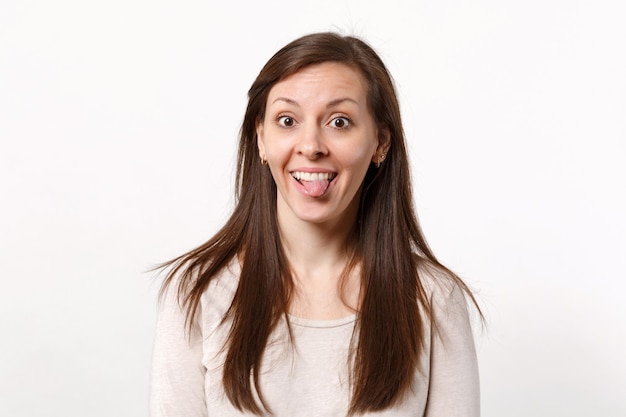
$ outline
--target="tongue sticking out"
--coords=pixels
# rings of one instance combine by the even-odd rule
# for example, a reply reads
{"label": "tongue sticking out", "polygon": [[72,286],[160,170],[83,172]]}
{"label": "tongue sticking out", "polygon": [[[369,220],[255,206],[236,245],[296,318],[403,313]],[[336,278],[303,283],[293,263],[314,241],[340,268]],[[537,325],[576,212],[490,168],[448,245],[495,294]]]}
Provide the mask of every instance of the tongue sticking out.
{"label": "tongue sticking out", "polygon": [[320,180],[310,181],[300,180],[300,182],[306,190],[307,194],[312,197],[319,197],[323,195],[329,187],[330,181],[328,180]]}

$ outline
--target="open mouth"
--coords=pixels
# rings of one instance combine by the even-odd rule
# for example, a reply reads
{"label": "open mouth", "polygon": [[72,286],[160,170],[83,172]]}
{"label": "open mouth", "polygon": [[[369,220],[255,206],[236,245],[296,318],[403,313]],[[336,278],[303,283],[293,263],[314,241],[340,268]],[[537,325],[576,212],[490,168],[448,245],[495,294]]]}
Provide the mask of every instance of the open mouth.
{"label": "open mouth", "polygon": [[302,186],[308,195],[314,197],[318,197],[323,195],[329,187],[331,183],[338,174],[334,172],[309,172],[295,171],[290,173],[294,179],[296,179]]}

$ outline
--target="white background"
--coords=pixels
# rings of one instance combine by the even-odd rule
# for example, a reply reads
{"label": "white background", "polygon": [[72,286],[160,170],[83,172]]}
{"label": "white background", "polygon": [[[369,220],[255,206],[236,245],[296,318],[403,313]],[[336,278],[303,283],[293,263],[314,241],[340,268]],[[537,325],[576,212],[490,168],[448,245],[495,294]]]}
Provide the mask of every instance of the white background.
{"label": "white background", "polygon": [[224,221],[231,208],[236,140],[249,86],[265,61],[286,42],[311,31],[332,30],[364,37],[381,54],[395,78],[400,96],[415,180],[417,206],[424,229],[437,255],[473,287],[487,317],[487,330],[477,330],[482,386],[483,416],[626,416],[626,278],[626,24],[625,4],[619,0],[417,1],[214,2],[206,1],[21,1],[1,0],[0,17],[0,416],[146,416],[157,281],[147,268],[201,244]]}

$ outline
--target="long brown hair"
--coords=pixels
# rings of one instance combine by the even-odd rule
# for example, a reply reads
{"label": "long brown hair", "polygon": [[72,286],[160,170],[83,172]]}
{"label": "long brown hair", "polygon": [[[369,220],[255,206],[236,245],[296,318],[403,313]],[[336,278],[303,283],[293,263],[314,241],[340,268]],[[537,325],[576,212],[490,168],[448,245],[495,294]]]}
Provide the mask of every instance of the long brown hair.
{"label": "long brown hair", "polygon": [[[364,179],[354,234],[354,257],[361,269],[361,302],[358,308],[351,373],[352,389],[349,414],[380,410],[392,406],[408,389],[423,348],[425,323],[432,321],[430,304],[419,277],[418,269],[421,263],[434,264],[450,276],[473,298],[464,283],[437,260],[428,246],[418,223],[413,205],[409,167],[399,106],[393,82],[383,62],[373,49],[358,38],[330,33],[317,33],[304,36],[283,47],[266,63],[248,92],[249,99],[240,133],[235,190],[236,204],[233,213],[221,230],[201,246],[162,265],[168,269],[162,292],[179,275],[178,294],[187,316],[187,326],[193,322],[202,295],[211,280],[237,256],[243,258],[238,287],[226,316],[232,324],[227,342],[223,376],[224,391],[235,408],[259,414],[270,409],[264,401],[258,378],[262,357],[269,337],[281,318],[286,318],[294,283],[280,240],[276,214],[277,190],[270,171],[259,162],[256,132],[256,123],[263,119],[269,91],[277,82],[305,67],[326,62],[342,63],[360,72],[368,83],[367,100],[376,125],[390,132],[390,145],[387,158],[378,169],[372,163]],[[258,394],[260,404],[255,399],[254,391]]]}

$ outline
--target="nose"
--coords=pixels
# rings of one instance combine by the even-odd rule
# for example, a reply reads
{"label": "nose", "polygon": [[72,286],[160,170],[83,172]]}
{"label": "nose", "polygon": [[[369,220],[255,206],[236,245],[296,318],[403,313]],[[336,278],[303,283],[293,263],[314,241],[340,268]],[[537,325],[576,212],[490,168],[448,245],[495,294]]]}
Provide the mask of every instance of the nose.
{"label": "nose", "polygon": [[323,135],[322,129],[318,126],[314,125],[310,125],[303,128],[297,143],[296,151],[309,159],[314,160],[326,155],[328,152]]}

